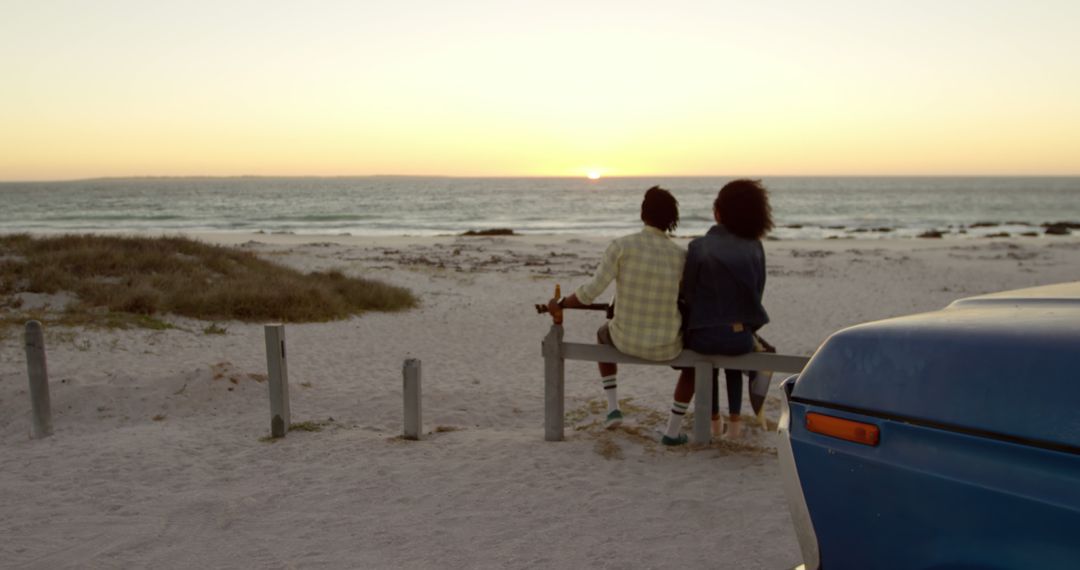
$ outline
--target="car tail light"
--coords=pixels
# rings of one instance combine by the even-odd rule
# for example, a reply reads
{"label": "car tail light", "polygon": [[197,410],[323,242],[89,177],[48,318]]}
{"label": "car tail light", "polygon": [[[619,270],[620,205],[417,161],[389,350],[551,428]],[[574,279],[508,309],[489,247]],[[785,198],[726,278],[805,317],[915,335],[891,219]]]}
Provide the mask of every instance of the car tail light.
{"label": "car tail light", "polygon": [[806,414],[806,427],[809,431],[865,445],[876,446],[879,441],[879,429],[875,425],[840,418],[817,413],[811,412]]}

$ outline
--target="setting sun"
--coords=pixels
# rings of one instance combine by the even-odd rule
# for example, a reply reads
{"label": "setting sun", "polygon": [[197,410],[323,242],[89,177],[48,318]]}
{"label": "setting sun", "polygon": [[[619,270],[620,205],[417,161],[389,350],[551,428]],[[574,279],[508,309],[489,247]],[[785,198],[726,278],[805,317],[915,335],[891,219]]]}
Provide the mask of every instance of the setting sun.
{"label": "setting sun", "polygon": [[590,180],[597,180],[601,178],[601,174],[599,172],[595,171],[591,171],[587,173],[587,178]]}

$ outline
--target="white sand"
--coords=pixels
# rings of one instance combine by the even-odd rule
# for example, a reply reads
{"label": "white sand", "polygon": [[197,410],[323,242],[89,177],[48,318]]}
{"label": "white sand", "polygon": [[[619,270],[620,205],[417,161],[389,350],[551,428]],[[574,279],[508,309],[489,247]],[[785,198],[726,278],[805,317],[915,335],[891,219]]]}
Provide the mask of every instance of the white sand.
{"label": "white sand", "polygon": [[[327,421],[322,432],[293,431],[283,440],[265,443],[269,422],[262,326],[220,322],[227,335],[204,334],[209,323],[170,318],[179,328],[166,331],[47,330],[55,436],[31,442],[25,361],[19,331],[7,329],[0,350],[0,566],[36,568],[229,568],[580,568],[786,568],[798,562],[798,550],[783,497],[771,436],[755,429],[741,448],[722,444],[701,450],[665,449],[634,431],[647,431],[669,407],[675,374],[661,367],[623,367],[619,396],[630,399],[628,428],[606,433],[595,425],[602,396],[594,365],[572,362],[567,365],[567,442],[544,443],[541,340],[551,322],[531,308],[548,297],[557,281],[567,293],[587,279],[607,240],[542,236],[501,238],[396,238],[206,235],[203,240],[235,244],[302,269],[335,268],[409,287],[423,298],[423,308],[402,314],[371,314],[338,323],[287,326],[293,422]],[[834,330],[860,322],[941,307],[959,296],[1078,279],[1080,240],[1069,237],[1024,239],[768,242],[769,279],[765,300],[773,321],[762,333],[783,352],[809,355]],[[425,439],[414,443],[402,439],[401,364],[409,356],[423,361]],[[566,321],[567,340],[588,341],[604,317],[595,313],[571,313]],[[767,407],[776,416],[775,390]]]}

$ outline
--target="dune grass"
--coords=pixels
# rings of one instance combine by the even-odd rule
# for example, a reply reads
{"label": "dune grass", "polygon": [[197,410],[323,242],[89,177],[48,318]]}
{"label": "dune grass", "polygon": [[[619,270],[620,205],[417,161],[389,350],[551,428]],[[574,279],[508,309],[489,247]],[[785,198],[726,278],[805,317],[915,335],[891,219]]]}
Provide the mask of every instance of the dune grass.
{"label": "dune grass", "polygon": [[9,320],[27,315],[12,315],[20,308],[19,293],[68,293],[74,297],[60,319],[63,324],[98,325],[113,327],[162,325],[157,316],[170,314],[210,321],[246,321],[317,322],[341,319],[369,311],[399,311],[415,307],[418,301],[409,290],[367,279],[348,277],[337,271],[305,273],[261,259],[252,253],[178,237],[153,238],[82,235],[39,237],[21,234],[0,236],[0,312]]}

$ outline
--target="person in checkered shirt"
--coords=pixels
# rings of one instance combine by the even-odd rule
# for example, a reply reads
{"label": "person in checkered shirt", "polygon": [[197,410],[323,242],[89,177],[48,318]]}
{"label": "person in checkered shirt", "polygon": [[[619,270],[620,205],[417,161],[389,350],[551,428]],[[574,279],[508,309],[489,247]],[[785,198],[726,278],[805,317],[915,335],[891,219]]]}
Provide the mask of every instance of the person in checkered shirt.
{"label": "person in checkered shirt", "polygon": [[[645,225],[642,231],[615,239],[608,247],[593,279],[562,300],[551,299],[548,310],[556,311],[560,308],[573,308],[590,304],[606,290],[613,280],[616,286],[617,309],[612,319],[597,331],[598,342],[611,345],[623,353],[654,361],[664,361],[674,359],[682,350],[682,318],[678,309],[679,288],[687,251],[673,242],[669,235],[677,226],[679,219],[678,202],[668,190],[655,186],[646,191],[641,208],[641,219]],[[617,400],[617,365],[613,363],[599,363],[599,370],[608,405],[605,427],[611,429],[622,424],[623,417]]]}

